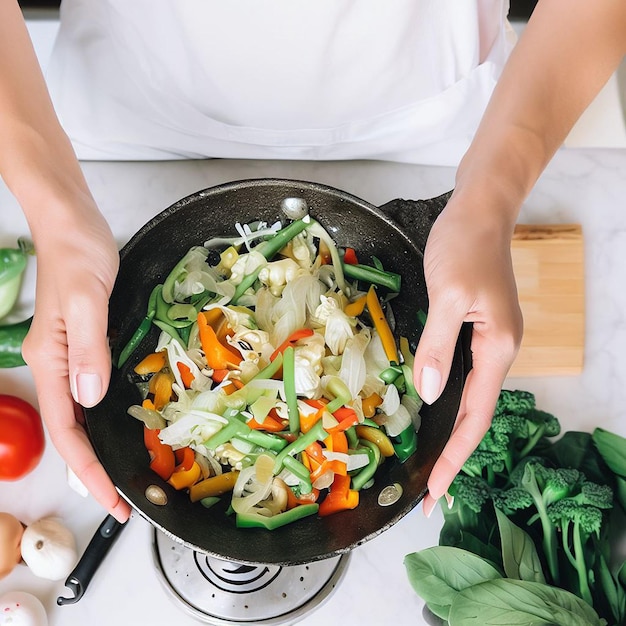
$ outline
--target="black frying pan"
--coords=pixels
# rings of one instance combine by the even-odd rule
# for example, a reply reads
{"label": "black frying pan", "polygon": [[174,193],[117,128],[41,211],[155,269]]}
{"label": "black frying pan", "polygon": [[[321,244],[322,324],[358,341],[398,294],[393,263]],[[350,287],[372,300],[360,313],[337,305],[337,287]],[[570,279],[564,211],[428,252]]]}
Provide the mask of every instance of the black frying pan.
{"label": "black frying pan", "polygon": [[[362,491],[359,508],[324,518],[311,517],[271,532],[263,529],[236,529],[233,519],[224,516],[225,506],[218,505],[208,510],[160,480],[148,467],[148,456],[143,444],[141,423],[127,415],[127,407],[140,401],[139,393],[129,379],[131,368],[155,345],[158,334],[156,327],[121,370],[114,369],[108,394],[96,408],[85,410],[88,433],[100,460],[125,499],[154,526],[193,549],[237,562],[291,565],[318,560],[346,552],[383,532],[409,512],[426,495],[428,475],[449,437],[458,410],[463,384],[469,366],[467,337],[463,332],[457,346],[449,381],[440,399],[430,407],[424,406],[417,452],[406,463],[388,462],[381,469],[372,488]],[[200,191],[175,203],[144,226],[121,251],[121,266],[110,302],[110,334],[114,354],[126,343],[145,314],[148,297],[155,284],[160,283],[188,249],[216,235],[235,234],[234,225],[261,219],[272,223],[281,217],[280,201],[291,196],[305,199],[313,216],[326,227],[339,245],[354,247],[363,263],[377,255],[385,267],[402,275],[402,294],[392,302],[398,331],[416,345],[421,329],[415,313],[420,309],[427,310],[427,296],[423,273],[423,249],[433,221],[445,205],[449,195],[422,201],[395,200],[379,208],[337,189],[314,183],[288,180],[262,179],[231,183]],[[403,486],[403,495],[395,505],[383,507],[376,502],[381,489],[396,482]],[[162,507],[149,503],[144,494],[147,485],[158,484],[168,493],[168,504]]]}

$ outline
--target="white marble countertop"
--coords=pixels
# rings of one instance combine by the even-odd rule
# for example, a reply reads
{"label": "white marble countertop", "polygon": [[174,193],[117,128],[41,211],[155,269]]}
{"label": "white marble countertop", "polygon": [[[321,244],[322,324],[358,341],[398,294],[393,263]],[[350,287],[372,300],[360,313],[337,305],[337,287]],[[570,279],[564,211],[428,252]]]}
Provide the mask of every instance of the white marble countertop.
{"label": "white marble countertop", "polygon": [[[582,223],[585,240],[586,288],[586,354],[584,370],[580,376],[507,380],[507,387],[526,389],[535,393],[539,407],[558,416],[564,429],[590,431],[598,424],[626,436],[626,358],[626,291],[623,286],[626,263],[626,149],[565,149],[557,154],[525,204],[519,222],[524,223]],[[151,217],[187,194],[224,182],[248,178],[279,177],[314,181],[335,186],[378,205],[397,197],[417,199],[435,196],[453,188],[454,169],[371,162],[319,163],[303,162],[201,161],[166,163],[84,163],[84,170],[99,205],[108,218],[120,246]],[[50,626],[93,626],[143,624],[154,626],[197,623],[163,592],[151,556],[152,529],[147,522],[135,515],[96,574],[84,597],[77,604],[58,608],[56,597],[68,594],[63,582],[51,582],[36,578],[23,564],[0,583],[0,594],[9,590],[29,591],[39,597],[47,609]],[[327,602],[299,622],[304,626],[342,623],[346,626],[385,623],[412,626],[423,623],[421,601],[408,585],[402,560],[407,553],[437,544],[441,518],[439,509],[427,520],[419,507],[388,531],[353,551],[344,580]],[[81,553],[106,513],[89,497],[81,497],[66,484],[64,463],[49,444],[41,464],[20,482],[0,484],[0,511],[9,511],[27,523],[45,515],[59,515],[74,532]],[[0,182],[0,247],[14,245],[17,237],[28,234],[26,223],[14,199]],[[16,394],[36,404],[33,382],[27,367],[0,371],[0,393]],[[31,263],[22,293],[21,304],[24,313],[32,306],[34,271]]]}

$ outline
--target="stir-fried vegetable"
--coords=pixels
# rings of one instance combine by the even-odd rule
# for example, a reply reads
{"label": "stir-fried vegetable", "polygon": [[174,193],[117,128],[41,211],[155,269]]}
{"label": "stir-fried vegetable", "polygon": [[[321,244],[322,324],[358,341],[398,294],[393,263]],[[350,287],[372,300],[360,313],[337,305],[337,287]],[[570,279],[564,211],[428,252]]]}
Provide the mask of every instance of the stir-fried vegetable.
{"label": "stir-fried vegetable", "polygon": [[[284,225],[236,225],[241,237],[213,240],[191,248],[150,296],[145,318],[117,361],[126,362],[154,323],[162,330],[157,346],[133,368],[145,397],[142,404],[129,407],[129,414],[144,423],[144,440],[152,470],[175,489],[189,492],[190,499],[210,507],[225,496],[239,527],[275,528],[310,515],[328,515],[358,507],[360,491],[372,485],[381,463],[406,460],[416,450],[421,402],[410,380],[410,355],[406,338],[397,343],[375,286],[390,295],[399,288],[399,275],[384,271],[377,259],[373,268],[357,264],[354,249],[340,250],[319,223],[307,216]],[[208,250],[222,246],[219,263],[209,264]]]}

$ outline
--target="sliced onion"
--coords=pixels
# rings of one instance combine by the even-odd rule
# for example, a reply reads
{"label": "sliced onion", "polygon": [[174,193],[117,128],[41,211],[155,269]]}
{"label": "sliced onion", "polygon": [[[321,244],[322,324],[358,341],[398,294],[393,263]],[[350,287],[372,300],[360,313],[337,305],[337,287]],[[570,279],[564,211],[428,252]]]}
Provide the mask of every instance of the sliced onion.
{"label": "sliced onion", "polygon": [[132,405],[127,409],[127,413],[131,416],[143,422],[146,427],[152,430],[165,428],[167,424],[166,420],[156,411],[151,409],[147,409],[139,405]]}

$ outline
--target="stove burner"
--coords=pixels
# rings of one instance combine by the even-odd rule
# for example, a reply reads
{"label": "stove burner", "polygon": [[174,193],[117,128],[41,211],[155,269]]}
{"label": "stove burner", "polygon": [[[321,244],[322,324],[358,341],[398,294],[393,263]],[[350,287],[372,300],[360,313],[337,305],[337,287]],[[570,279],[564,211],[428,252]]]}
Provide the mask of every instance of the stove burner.
{"label": "stove burner", "polygon": [[345,555],[297,566],[253,565],[237,563],[194,551],[173,540],[162,532],[154,529],[153,552],[161,582],[174,600],[187,612],[200,621],[217,626],[234,626],[256,624],[260,626],[273,626],[294,624],[323,603],[336,588],[343,577],[349,558]]}
{"label": "stove burner", "polygon": [[282,567],[271,565],[254,566],[229,562],[210,556],[194,552],[194,558],[199,570],[209,582],[222,591],[233,593],[251,593],[261,590],[270,584],[280,574]]}

